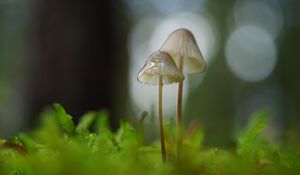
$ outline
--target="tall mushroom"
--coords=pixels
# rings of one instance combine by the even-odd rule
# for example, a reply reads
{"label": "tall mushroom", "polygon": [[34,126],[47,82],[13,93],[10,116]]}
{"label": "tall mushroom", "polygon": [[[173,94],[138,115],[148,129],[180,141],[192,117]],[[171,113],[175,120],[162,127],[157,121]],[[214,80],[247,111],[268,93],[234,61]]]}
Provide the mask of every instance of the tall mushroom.
{"label": "tall mushroom", "polygon": [[161,148],[162,158],[164,162],[166,159],[166,153],[164,137],[163,122],[162,100],[163,86],[164,85],[183,81],[184,80],[184,76],[178,69],[171,56],[166,52],[161,51],[157,51],[150,55],[147,61],[144,66],[138,74],[138,76],[137,80],[142,83],[152,85],[159,85],[159,120],[160,130]]}
{"label": "tall mushroom", "polygon": [[[200,73],[206,69],[206,65],[203,58],[202,54],[200,51],[192,32],[185,28],[181,28],[176,30],[169,35],[167,39],[159,50],[167,52],[171,55],[179,69],[183,73],[189,74]],[[183,130],[182,123],[182,102],[183,84],[183,80],[179,82],[178,90],[177,111],[178,133],[177,146],[178,156],[182,146],[182,134]]]}

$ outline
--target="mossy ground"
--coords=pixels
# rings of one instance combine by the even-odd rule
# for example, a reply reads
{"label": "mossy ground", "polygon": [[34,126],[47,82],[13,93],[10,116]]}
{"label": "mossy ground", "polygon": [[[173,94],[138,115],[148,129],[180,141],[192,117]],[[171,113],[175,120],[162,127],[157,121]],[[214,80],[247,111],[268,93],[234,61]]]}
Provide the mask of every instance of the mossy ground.
{"label": "mossy ground", "polygon": [[121,175],[128,174],[132,175],[137,174],[141,174],[145,175],[150,174],[174,175],[179,174],[213,174],[220,175],[247,174],[252,175],[262,174],[271,175],[284,174],[295,175],[300,173],[300,152],[298,139],[293,143],[278,144],[270,143],[259,134],[267,127],[266,122],[267,114],[265,111],[261,111],[254,115],[246,128],[235,142],[234,146],[224,149],[204,147],[202,143],[204,136],[203,132],[194,128],[186,134],[181,155],[177,161],[175,132],[169,128],[175,128],[166,126],[166,132],[167,160],[164,164],[161,159],[160,148],[160,143],[157,141],[149,145],[143,145],[143,133],[141,127],[133,127],[128,123],[122,122],[118,132],[113,132],[109,129],[107,121],[107,112],[103,111],[97,112],[90,112],[83,116],[76,127],[71,118],[60,105],[55,104],[53,111],[46,112],[42,114],[40,127],[28,133],[21,133],[12,137],[8,140],[0,139],[0,174],[21,174],[48,175],[68,174],[72,175],[95,174],[107,174]]}

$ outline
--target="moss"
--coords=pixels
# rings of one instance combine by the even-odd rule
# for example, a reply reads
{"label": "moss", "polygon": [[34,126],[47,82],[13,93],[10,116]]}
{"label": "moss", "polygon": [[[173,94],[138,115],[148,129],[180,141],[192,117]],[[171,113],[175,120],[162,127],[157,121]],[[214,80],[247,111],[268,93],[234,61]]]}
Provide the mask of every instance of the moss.
{"label": "moss", "polygon": [[176,131],[170,126],[166,126],[167,163],[163,163],[161,159],[159,141],[157,141],[149,145],[143,145],[141,138],[141,129],[136,129],[126,122],[122,122],[118,132],[113,132],[109,129],[107,121],[108,114],[106,111],[94,112],[90,112],[83,116],[77,126],[75,126],[70,115],[66,113],[62,106],[55,104],[54,110],[43,113],[40,127],[28,133],[21,133],[12,137],[8,140],[0,139],[0,174],[30,174],[34,175],[47,174],[51,175],[66,174],[78,175],[81,174],[112,174],[116,175],[131,174],[161,174],[165,175],[194,174],[214,174],[218,175],[249,174],[271,174],[298,174],[300,171],[300,154],[299,147],[295,146],[291,149],[291,143],[285,143],[290,147],[286,150],[284,144],[280,146],[269,142],[260,135],[266,126],[268,115],[267,111],[260,111],[253,116],[247,128],[242,132],[237,140],[234,148],[223,149],[206,147],[202,145],[204,137],[203,131],[193,128],[193,132],[187,133],[183,145],[183,154],[180,162],[176,158]]}

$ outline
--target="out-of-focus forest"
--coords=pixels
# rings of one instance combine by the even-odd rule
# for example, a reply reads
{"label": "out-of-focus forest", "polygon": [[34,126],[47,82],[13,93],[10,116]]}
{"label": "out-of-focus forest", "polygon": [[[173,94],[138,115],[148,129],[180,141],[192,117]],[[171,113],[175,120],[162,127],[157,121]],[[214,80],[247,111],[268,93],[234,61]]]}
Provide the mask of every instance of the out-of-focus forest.
{"label": "out-of-focus forest", "polygon": [[[150,128],[157,122],[157,87],[140,84],[135,78],[150,54],[159,49],[170,33],[179,28],[186,28],[192,31],[201,50],[208,67],[205,73],[186,76],[184,88],[184,126],[196,120],[206,133],[205,144],[226,145],[246,123],[252,113],[263,108],[270,112],[269,127],[265,134],[272,140],[282,139],[291,131],[299,134],[300,110],[300,54],[298,50],[300,38],[300,1],[294,0],[233,0],[219,1],[197,0],[144,0],[86,1],[72,0],[0,0],[0,137],[7,137],[20,131],[26,130],[37,125],[39,118],[39,113],[55,102],[61,103],[76,120],[87,111],[105,109],[109,111],[112,128],[117,128],[120,120],[136,121],[144,110],[151,116],[147,118]],[[164,106],[166,122],[173,122],[176,115],[177,84],[165,85]]]}

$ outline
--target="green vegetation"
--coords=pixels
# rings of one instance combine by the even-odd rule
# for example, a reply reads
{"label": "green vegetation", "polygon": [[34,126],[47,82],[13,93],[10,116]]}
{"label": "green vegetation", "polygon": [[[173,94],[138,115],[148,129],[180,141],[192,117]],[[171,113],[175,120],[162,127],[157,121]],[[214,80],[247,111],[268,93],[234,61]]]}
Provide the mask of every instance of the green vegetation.
{"label": "green vegetation", "polygon": [[122,122],[118,131],[112,132],[108,126],[108,113],[104,111],[86,113],[82,118],[76,127],[71,118],[60,105],[55,104],[54,109],[42,114],[42,120],[39,128],[28,133],[21,133],[12,137],[8,140],[0,139],[0,174],[12,174],[17,175],[26,174],[45,175],[70,174],[74,175],[89,174],[128,174],[132,175],[137,174],[161,174],[165,175],[188,174],[214,174],[218,175],[249,174],[264,174],[268,175],[285,174],[293,175],[299,174],[300,170],[300,160],[299,143],[296,138],[295,143],[287,143],[282,145],[270,143],[261,136],[262,131],[267,127],[266,123],[268,116],[267,112],[261,111],[255,114],[245,130],[241,132],[234,146],[222,149],[214,148],[209,148],[202,145],[204,137],[204,133],[195,127],[187,130],[183,144],[182,157],[179,163],[176,159],[176,140],[175,135],[170,126],[165,126],[166,136],[167,161],[164,164],[161,159],[159,140],[149,145],[142,145],[141,137],[142,130],[140,125],[137,130],[128,123]]}

